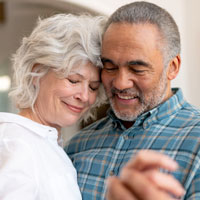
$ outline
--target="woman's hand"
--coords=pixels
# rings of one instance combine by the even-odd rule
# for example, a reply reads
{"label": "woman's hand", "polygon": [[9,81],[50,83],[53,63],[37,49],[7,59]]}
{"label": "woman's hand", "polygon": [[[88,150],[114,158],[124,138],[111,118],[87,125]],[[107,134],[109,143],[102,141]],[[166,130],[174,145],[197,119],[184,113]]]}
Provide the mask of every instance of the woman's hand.
{"label": "woman's hand", "polygon": [[185,191],[181,185],[172,175],[161,173],[159,169],[161,168],[170,171],[175,171],[178,167],[177,163],[171,159],[167,156],[157,152],[149,150],[142,150],[124,166],[121,172],[119,177],[109,177],[108,181],[107,196],[107,200],[171,200],[173,199],[172,195],[176,197],[180,197],[180,196],[184,195]]}

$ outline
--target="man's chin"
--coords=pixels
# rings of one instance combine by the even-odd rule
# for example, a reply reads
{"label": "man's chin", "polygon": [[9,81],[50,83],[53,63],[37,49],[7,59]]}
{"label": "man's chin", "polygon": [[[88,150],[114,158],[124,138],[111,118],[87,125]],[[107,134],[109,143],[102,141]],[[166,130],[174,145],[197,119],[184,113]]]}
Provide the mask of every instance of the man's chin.
{"label": "man's chin", "polygon": [[114,112],[116,117],[121,120],[124,121],[135,121],[135,119],[136,119],[138,115],[134,115],[131,113],[126,112],[124,111],[125,112],[120,112],[115,109],[113,109]]}
{"label": "man's chin", "polygon": [[116,105],[114,101],[110,101],[111,106],[113,111],[114,112],[116,117],[121,120],[124,121],[135,121],[135,120],[140,114],[140,112],[134,113],[134,111],[130,112],[130,108],[128,109],[129,108],[124,108],[123,106],[123,108]]}

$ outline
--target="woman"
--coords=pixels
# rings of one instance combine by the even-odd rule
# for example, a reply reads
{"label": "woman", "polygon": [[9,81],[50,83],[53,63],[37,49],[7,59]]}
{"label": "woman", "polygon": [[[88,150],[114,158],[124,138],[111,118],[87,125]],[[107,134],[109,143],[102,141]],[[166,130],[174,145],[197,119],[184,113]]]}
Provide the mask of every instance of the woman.
{"label": "woman", "polygon": [[74,200],[79,200],[81,197],[76,180],[76,172],[71,162],[61,147],[62,141],[61,132],[61,128],[69,126],[82,119],[86,119],[93,116],[92,110],[101,104],[105,99],[103,89],[100,83],[99,68],[101,65],[99,60],[102,30],[105,22],[105,17],[77,16],[69,14],[60,14],[39,21],[36,27],[28,38],[24,38],[22,44],[14,56],[13,62],[15,86],[10,94],[19,110],[19,114],[4,113],[0,113],[0,200],[20,199],[33,200],[48,200],[52,199],[61,200],[67,199]]}

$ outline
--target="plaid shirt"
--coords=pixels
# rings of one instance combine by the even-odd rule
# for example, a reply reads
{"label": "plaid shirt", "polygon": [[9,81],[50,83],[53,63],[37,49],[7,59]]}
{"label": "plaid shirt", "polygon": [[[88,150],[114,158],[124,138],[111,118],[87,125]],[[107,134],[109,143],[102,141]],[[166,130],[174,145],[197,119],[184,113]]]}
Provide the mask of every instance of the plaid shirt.
{"label": "plaid shirt", "polygon": [[184,100],[180,89],[173,89],[174,95],[168,100],[162,104],[137,118],[133,126],[127,129],[121,124],[120,120],[116,118],[111,110],[108,112],[108,116],[92,124],[84,129],[70,141],[69,145],[65,149],[68,154],[71,158],[78,173],[78,181],[83,198],[83,200],[100,200],[105,199],[106,183],[106,179],[110,174],[118,175],[124,164],[135,154],[142,149],[149,149],[159,151],[168,155],[174,159],[179,163],[180,167],[173,175],[182,183],[186,191],[187,191],[183,199],[200,199],[200,115],[200,111],[192,106]]}

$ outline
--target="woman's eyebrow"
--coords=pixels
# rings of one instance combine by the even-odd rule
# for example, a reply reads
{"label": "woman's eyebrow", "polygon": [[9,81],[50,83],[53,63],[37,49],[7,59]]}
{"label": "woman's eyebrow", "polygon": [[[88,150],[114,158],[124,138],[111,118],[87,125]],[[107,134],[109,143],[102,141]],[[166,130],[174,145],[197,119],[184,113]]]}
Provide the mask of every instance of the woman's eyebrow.
{"label": "woman's eyebrow", "polygon": [[[81,74],[78,73],[78,72],[74,72],[68,75],[78,75],[81,79],[85,79],[85,76]],[[99,80],[91,80],[91,82],[98,83],[102,82],[101,81],[99,77]]]}

